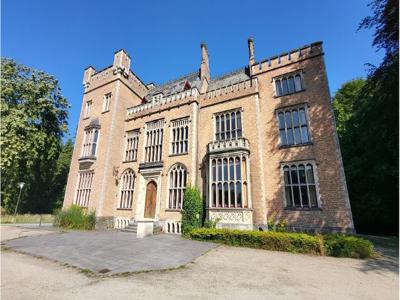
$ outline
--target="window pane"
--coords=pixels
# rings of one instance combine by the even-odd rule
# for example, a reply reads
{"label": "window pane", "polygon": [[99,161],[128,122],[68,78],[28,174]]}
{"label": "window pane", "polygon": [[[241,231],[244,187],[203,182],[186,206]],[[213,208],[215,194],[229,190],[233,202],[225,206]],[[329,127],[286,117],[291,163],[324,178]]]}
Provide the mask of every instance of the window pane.
{"label": "window pane", "polygon": [[211,180],[216,181],[216,165],[215,160],[212,160],[212,175],[213,173],[212,178],[213,179]]}
{"label": "window pane", "polygon": [[301,191],[302,203],[303,207],[309,207],[308,198],[307,186],[301,186]]}
{"label": "window pane", "polygon": [[287,132],[287,144],[289,145],[293,145],[294,143],[293,131],[292,129],[288,129]]}
{"label": "window pane", "polygon": [[291,114],[288,110],[285,114],[286,126],[287,128],[291,128],[292,126],[292,121]]}
{"label": "window pane", "polygon": [[298,127],[297,126],[294,130],[295,145],[296,144],[301,144],[300,128]]}
{"label": "window pane", "polygon": [[288,87],[289,93],[293,93],[295,91],[295,87],[294,80],[293,76],[290,76],[288,79]]}
{"label": "window pane", "polygon": [[300,123],[301,125],[305,125],[307,124],[306,119],[305,111],[304,109],[300,109],[299,111],[300,117]]}
{"label": "window pane", "polygon": [[233,158],[230,158],[229,160],[229,164],[230,180],[234,180],[234,162]]}
{"label": "window pane", "polygon": [[231,124],[230,119],[230,114],[227,114],[226,117],[226,129],[227,133],[226,135],[227,139],[230,139],[230,122]]}
{"label": "window pane", "polygon": [[306,168],[307,176],[307,182],[308,184],[312,184],[316,183],[314,181],[313,169],[311,164],[307,164]]}
{"label": "window pane", "polygon": [[229,206],[228,202],[229,204],[229,194],[228,183],[224,183],[224,207],[228,207]]}
{"label": "window pane", "polygon": [[285,121],[283,112],[280,112],[278,115],[279,125],[279,129],[284,129],[285,127]]}
{"label": "window pane", "polygon": [[302,126],[304,127],[301,127],[302,141],[304,143],[310,142],[309,141],[309,139],[308,130],[306,126]]}
{"label": "window pane", "polygon": [[311,207],[318,207],[317,200],[316,189],[314,185],[310,185],[309,188],[310,197]]}
{"label": "window pane", "polygon": [[297,206],[301,206],[300,201],[300,195],[299,186],[293,186],[293,191],[294,205]]}
{"label": "window pane", "polygon": [[241,184],[242,183],[238,182],[236,184],[236,193],[237,207],[241,207],[242,205],[242,197]]}
{"label": "window pane", "polygon": [[279,131],[281,132],[280,133],[281,145],[285,145],[289,144],[287,142],[286,133],[284,129],[283,129]]}
{"label": "window pane", "polygon": [[228,180],[228,163],[227,159],[224,159],[223,162],[224,178],[224,180]]}
{"label": "window pane", "polygon": [[241,178],[241,172],[240,159],[238,158],[235,159],[236,171],[236,180],[240,180]]}
{"label": "window pane", "polygon": [[230,183],[230,195],[231,207],[234,207],[235,205],[235,185],[232,181],[232,183]]}
{"label": "window pane", "polygon": [[218,165],[218,180],[221,181],[222,179],[222,166],[220,158],[217,163]]}
{"label": "window pane", "polygon": [[290,184],[291,182],[290,180],[289,167],[284,167],[284,181],[286,185]]}
{"label": "window pane", "polygon": [[293,111],[292,112],[293,126],[298,126],[299,124],[298,114],[297,110],[295,110]]}
{"label": "window pane", "polygon": [[306,184],[306,180],[305,169],[304,165],[299,165],[299,169],[298,167],[299,173],[299,179],[301,184]]}
{"label": "window pane", "polygon": [[237,125],[237,129],[241,129],[242,128],[241,123],[241,113],[239,112],[236,113]]}
{"label": "window pane", "polygon": [[292,184],[298,184],[297,168],[296,166],[292,166],[291,169],[291,174]]}
{"label": "window pane", "polygon": [[218,205],[216,206],[221,207],[222,207],[222,185],[220,182],[218,185]]}
{"label": "window pane", "polygon": [[288,85],[286,77],[285,79],[280,80],[282,81],[282,93],[283,95],[288,94]]}
{"label": "window pane", "polygon": [[224,133],[225,131],[225,119],[223,115],[220,117],[221,127],[221,132]]}
{"label": "window pane", "polygon": [[285,188],[285,192],[286,202],[287,207],[292,207],[293,205],[292,199],[291,186],[290,188],[289,186]]}
{"label": "window pane", "polygon": [[295,91],[299,91],[302,90],[301,77],[300,75],[296,75],[295,78]]}
{"label": "window pane", "polygon": [[211,205],[212,207],[216,207],[216,185],[214,184],[212,184],[212,194]]}
{"label": "window pane", "polygon": [[276,94],[278,96],[282,95],[281,81],[279,80],[275,80]]}

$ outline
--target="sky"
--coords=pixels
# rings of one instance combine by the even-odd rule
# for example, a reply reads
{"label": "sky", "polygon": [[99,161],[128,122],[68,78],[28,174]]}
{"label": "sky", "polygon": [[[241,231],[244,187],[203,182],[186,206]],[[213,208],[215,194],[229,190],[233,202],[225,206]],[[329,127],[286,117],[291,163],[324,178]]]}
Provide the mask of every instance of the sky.
{"label": "sky", "polygon": [[200,65],[200,43],[206,42],[210,58],[211,76],[217,76],[241,68],[248,63],[247,40],[251,35],[254,39],[256,61],[317,41],[323,41],[326,66],[332,97],[344,82],[359,77],[365,77],[368,63],[379,65],[384,54],[372,47],[373,30],[357,30],[361,20],[372,12],[367,5],[371,0],[330,0],[274,1],[270,0],[250,1],[231,0],[227,1],[180,1],[78,0],[1,0],[1,56],[14,59],[18,62],[53,75],[58,79],[63,95],[70,101],[69,120],[69,137],[74,137],[77,126],[83,94],[82,79],[84,69],[90,65],[99,70],[112,64],[114,51],[124,48],[132,58],[131,69],[146,83],[162,83],[197,70]]}

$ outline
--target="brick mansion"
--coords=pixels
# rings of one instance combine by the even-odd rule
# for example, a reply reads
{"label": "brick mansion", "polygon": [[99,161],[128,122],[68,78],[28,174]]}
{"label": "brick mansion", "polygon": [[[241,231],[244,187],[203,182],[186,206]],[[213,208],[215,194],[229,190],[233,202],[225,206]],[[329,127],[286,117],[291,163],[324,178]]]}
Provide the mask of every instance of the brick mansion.
{"label": "brick mansion", "polygon": [[201,44],[201,59],[199,70],[163,84],[144,83],[131,69],[131,58],[123,49],[115,53],[112,65],[99,71],[90,66],[85,70],[83,79],[84,91],[80,117],[64,201],[64,208],[74,204],[95,211],[99,227],[122,229],[133,224],[150,224],[168,233],[181,233],[181,212],[186,186],[199,186],[204,202],[206,218],[219,221],[217,227],[266,230],[268,222],[286,222],[289,229],[296,230],[341,231],[353,232],[354,228],[324,61],[324,54],[321,41],[259,61],[255,60],[253,39],[248,41],[248,64],[239,70],[217,77],[210,75],[208,50],[205,44]]}

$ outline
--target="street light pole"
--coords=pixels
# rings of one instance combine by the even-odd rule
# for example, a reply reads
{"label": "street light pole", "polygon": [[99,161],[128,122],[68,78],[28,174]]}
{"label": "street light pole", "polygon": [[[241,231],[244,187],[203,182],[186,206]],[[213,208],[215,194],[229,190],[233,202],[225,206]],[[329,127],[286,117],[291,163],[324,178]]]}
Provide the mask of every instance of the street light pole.
{"label": "street light pole", "polygon": [[19,185],[20,190],[18,198],[17,203],[14,214],[14,224],[16,221],[16,215],[20,199],[22,190],[24,186],[25,183],[23,182],[21,182],[17,185]]}

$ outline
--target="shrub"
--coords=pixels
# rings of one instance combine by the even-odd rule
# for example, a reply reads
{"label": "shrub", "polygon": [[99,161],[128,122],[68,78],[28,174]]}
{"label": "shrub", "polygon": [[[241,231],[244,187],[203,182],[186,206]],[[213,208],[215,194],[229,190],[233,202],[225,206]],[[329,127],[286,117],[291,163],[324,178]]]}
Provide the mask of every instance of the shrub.
{"label": "shrub", "polygon": [[270,232],[237,230],[203,228],[198,229],[193,229],[189,234],[192,239],[217,242],[234,246],[241,246],[270,250],[284,251],[296,253],[308,253],[312,254],[323,255],[324,253],[322,237],[299,233],[291,233],[268,231]]}
{"label": "shrub", "polygon": [[93,211],[89,213],[80,207],[76,205],[71,205],[68,209],[64,210],[60,210],[55,213],[54,225],[63,228],[70,229],[74,229],[93,230],[95,226],[96,220],[95,212]]}
{"label": "shrub", "polygon": [[330,234],[324,236],[324,244],[327,254],[328,255],[338,257],[364,258],[367,258],[372,256],[374,252],[373,248],[373,244],[369,241],[355,236],[351,236],[340,234]]}
{"label": "shrub", "polygon": [[182,215],[182,231],[183,235],[188,235],[193,229],[200,228],[201,226],[203,207],[203,202],[201,198],[199,189],[196,187],[188,186],[185,191],[183,204]]}
{"label": "shrub", "polygon": [[221,219],[219,218],[218,218],[214,220],[210,220],[208,219],[204,220],[204,225],[202,225],[206,228],[216,228],[216,226]]}

